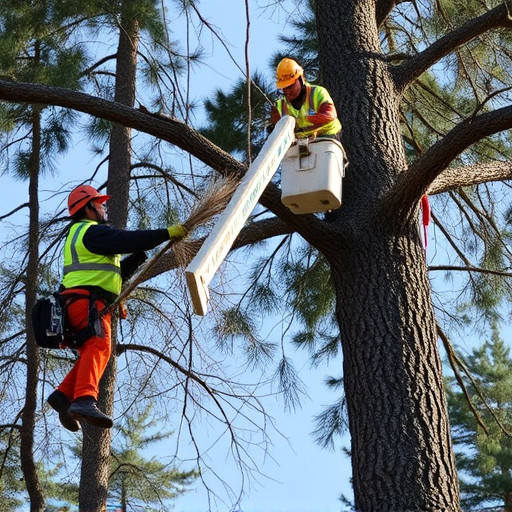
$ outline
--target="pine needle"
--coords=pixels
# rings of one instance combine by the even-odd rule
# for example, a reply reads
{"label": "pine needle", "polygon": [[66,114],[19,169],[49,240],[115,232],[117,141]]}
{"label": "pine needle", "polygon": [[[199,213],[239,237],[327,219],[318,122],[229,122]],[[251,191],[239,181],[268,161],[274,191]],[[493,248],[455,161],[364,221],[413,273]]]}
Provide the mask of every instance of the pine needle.
{"label": "pine needle", "polygon": [[195,204],[188,218],[183,224],[190,233],[199,226],[208,222],[214,217],[222,212],[231,198],[239,182],[233,177],[220,178],[212,182],[198,203]]}

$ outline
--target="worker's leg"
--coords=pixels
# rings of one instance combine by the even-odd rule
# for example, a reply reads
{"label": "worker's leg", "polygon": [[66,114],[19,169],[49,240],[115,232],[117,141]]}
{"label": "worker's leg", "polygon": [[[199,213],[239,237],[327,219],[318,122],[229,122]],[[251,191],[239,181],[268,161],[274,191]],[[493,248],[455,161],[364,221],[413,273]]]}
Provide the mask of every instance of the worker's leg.
{"label": "worker's leg", "polygon": [[[78,348],[79,358],[72,369],[62,382],[58,388],[71,401],[82,396],[89,396],[97,399],[99,391],[99,383],[111,355],[111,329],[110,325],[111,315],[108,313],[100,317],[101,332],[87,340],[82,346]],[[68,321],[72,327],[78,330],[86,328],[89,317],[89,298],[74,300],[67,308]],[[96,300],[96,306],[100,312],[106,306],[102,300]]]}
{"label": "worker's leg", "polygon": [[[92,396],[96,401],[99,393],[99,383],[101,378],[108,363],[111,353],[111,315],[108,313],[101,317],[100,321],[101,325],[102,335],[93,337],[87,340],[79,349],[80,356],[77,365],[76,378],[73,398],[76,399],[82,396]],[[106,305],[101,301],[97,301],[96,303],[100,312]]]}
{"label": "worker's leg", "polygon": [[[80,330],[86,327],[89,319],[89,301],[88,292],[80,290],[80,293],[86,295],[83,299],[78,299],[74,301],[66,307],[67,322],[75,329]],[[70,403],[74,399],[76,382],[78,370],[81,363],[80,357],[58,387],[58,390],[65,394]],[[79,355],[80,353],[80,349],[78,349]]]}
{"label": "worker's leg", "polygon": [[[89,338],[82,346],[78,348],[79,358],[72,370],[64,380],[58,390],[72,392],[72,401],[67,411],[70,420],[85,421],[96,426],[104,428],[109,428],[113,425],[112,418],[97,408],[97,401],[99,390],[99,383],[110,358],[111,350],[111,313],[106,313],[98,317],[99,326],[96,326],[96,335]],[[68,310],[68,320],[72,326],[78,330],[86,327],[89,313],[89,301],[80,299],[69,305]],[[103,311],[106,304],[101,300],[97,300],[95,304],[98,311]]]}

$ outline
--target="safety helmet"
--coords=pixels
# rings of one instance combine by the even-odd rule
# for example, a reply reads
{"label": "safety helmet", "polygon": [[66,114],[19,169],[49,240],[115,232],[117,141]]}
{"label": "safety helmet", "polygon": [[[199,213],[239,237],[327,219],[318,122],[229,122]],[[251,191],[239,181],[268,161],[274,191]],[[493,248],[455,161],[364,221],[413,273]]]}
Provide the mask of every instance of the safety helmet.
{"label": "safety helmet", "polygon": [[303,70],[301,66],[294,60],[289,58],[283,58],[280,62],[277,68],[276,78],[276,82],[277,88],[282,89],[287,87],[293,84],[299,77],[303,76]]}
{"label": "safety helmet", "polygon": [[103,195],[98,192],[95,188],[89,185],[80,185],[73,190],[69,195],[68,199],[68,203],[69,215],[72,216],[88,203],[90,201],[94,199],[100,202],[104,202],[108,200],[111,196],[107,195]]}

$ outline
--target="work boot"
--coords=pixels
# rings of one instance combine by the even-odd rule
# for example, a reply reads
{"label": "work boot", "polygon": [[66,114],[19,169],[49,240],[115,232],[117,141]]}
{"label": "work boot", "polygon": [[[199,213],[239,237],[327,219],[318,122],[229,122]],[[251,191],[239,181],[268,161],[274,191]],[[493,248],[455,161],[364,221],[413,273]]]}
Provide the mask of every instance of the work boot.
{"label": "work boot", "polygon": [[78,421],[84,420],[92,425],[103,428],[111,428],[113,424],[112,418],[105,414],[97,408],[96,401],[93,397],[80,397],[73,402],[72,402],[68,410],[69,417]]}
{"label": "work boot", "polygon": [[69,417],[68,410],[70,403],[66,396],[61,391],[57,390],[47,397],[47,402],[53,409],[59,413],[59,419],[62,425],[67,429],[73,432],[79,431],[80,427],[79,423],[74,419]]}

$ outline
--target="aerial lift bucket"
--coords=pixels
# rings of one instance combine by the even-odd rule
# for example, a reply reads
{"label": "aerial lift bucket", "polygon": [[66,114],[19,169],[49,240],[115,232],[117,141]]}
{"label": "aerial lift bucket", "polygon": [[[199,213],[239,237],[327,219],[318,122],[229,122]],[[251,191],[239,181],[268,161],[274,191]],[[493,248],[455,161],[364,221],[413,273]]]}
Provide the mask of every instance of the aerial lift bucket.
{"label": "aerial lift bucket", "polygon": [[345,168],[348,163],[343,147],[340,142],[335,139],[326,137],[318,137],[313,140],[301,139],[287,151],[281,165],[281,202],[294,213],[299,214],[323,212],[339,208],[342,201],[342,180]]}

